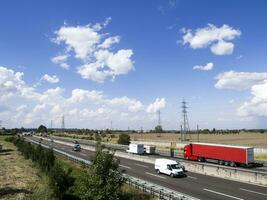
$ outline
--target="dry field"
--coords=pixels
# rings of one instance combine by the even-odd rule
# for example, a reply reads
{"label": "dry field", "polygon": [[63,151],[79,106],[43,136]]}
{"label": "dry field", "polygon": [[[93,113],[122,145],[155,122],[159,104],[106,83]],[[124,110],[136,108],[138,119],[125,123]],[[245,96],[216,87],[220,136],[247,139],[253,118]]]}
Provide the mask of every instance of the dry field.
{"label": "dry field", "polygon": [[36,188],[40,179],[36,168],[34,168],[32,162],[23,158],[16,149],[16,147],[11,143],[4,141],[4,137],[0,136],[0,145],[3,145],[3,149],[0,152],[0,199],[9,200],[15,200],[24,199],[30,195]]}
{"label": "dry field", "polygon": [[[267,134],[255,133],[240,133],[238,134],[200,134],[199,136],[200,142],[215,143],[225,144],[242,145],[252,146],[267,147]],[[176,142],[180,142],[180,135],[178,134],[162,134],[164,133],[159,134],[153,133],[155,134],[147,133],[144,133],[140,134],[131,134],[131,140],[147,141]],[[198,141],[197,136],[197,134],[191,134],[191,142],[196,142]]]}

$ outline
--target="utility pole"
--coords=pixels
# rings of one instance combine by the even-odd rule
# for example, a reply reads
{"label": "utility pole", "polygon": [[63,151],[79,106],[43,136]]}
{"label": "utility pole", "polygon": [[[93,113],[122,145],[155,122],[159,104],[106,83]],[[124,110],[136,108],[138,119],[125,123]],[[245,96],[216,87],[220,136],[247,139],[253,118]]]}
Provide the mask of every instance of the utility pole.
{"label": "utility pole", "polygon": [[113,123],[111,119],[110,125],[110,129],[112,132],[113,128]]}
{"label": "utility pole", "polygon": [[61,122],[61,128],[62,134],[65,130],[65,119],[63,114]]}
{"label": "utility pole", "polygon": [[199,125],[197,123],[197,131],[198,141],[199,143]]}

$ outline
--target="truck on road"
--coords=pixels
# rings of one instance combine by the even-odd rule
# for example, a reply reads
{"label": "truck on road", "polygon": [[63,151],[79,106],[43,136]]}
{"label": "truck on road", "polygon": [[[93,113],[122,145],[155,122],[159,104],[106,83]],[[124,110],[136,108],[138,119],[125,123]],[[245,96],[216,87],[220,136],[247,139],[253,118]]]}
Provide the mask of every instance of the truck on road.
{"label": "truck on road", "polygon": [[136,144],[130,143],[127,151],[128,153],[139,154],[141,155],[144,154],[144,145],[142,144]]}
{"label": "truck on road", "polygon": [[242,165],[245,166],[249,166],[254,164],[254,151],[253,147],[234,146],[228,145],[217,144],[201,143],[192,143],[188,145],[185,145],[183,155],[186,160],[193,160],[202,162],[207,160],[208,159],[216,160],[220,165],[229,165],[233,167]]}

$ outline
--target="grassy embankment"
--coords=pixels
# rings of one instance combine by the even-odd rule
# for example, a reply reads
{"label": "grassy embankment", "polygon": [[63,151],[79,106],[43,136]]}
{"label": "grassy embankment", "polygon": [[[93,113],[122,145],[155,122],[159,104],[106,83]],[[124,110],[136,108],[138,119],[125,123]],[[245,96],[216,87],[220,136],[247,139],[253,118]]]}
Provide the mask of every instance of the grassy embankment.
{"label": "grassy embankment", "polygon": [[[53,192],[49,187],[49,181],[47,176],[38,169],[36,165],[31,160],[27,160],[18,152],[16,147],[12,143],[4,141],[5,136],[0,136],[0,143],[3,147],[2,151],[0,151],[0,199],[8,200],[27,199],[31,199],[50,200]],[[149,200],[153,199],[151,196],[125,184],[122,189],[123,191],[123,196],[133,200],[138,199],[145,200]],[[81,171],[83,170],[83,166],[74,163],[59,156],[57,156],[56,162],[57,162],[66,169],[70,168],[72,169],[71,176],[78,180],[81,175]]]}
{"label": "grassy embankment", "polygon": [[0,145],[3,145],[2,150],[0,153],[0,195],[1,199],[6,200],[34,199],[49,199],[49,195],[51,192],[48,186],[48,181],[47,177],[40,172],[33,163],[33,162],[29,160],[25,160],[23,156],[17,150],[17,149],[12,143],[4,141],[5,136],[0,136]]}

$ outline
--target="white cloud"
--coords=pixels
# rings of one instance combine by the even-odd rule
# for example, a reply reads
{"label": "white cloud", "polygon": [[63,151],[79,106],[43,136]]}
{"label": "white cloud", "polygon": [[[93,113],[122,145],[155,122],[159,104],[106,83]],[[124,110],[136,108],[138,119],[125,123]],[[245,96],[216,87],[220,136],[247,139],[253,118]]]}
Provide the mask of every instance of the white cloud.
{"label": "white cloud", "polygon": [[122,49],[115,53],[110,52],[107,50],[100,50],[96,52],[95,53],[96,62],[88,64],[83,65],[78,68],[77,73],[81,75],[84,79],[87,79],[95,81],[100,83],[104,81],[106,77],[110,76],[114,77],[118,75],[126,74],[130,71],[134,69],[133,64],[131,57],[133,54],[132,50],[129,49],[127,50]]}
{"label": "white cloud", "polygon": [[241,31],[233,28],[228,25],[224,25],[220,27],[216,27],[216,26],[212,24],[208,24],[208,26],[203,28],[199,28],[194,31],[190,30],[192,29],[187,29],[183,28],[182,31],[184,33],[183,38],[183,44],[189,44],[190,47],[194,49],[211,47],[210,48],[210,50],[216,55],[227,55],[232,54],[232,53],[234,49],[234,45],[231,41],[240,36],[241,35]]}
{"label": "white cloud", "polygon": [[241,116],[246,117],[263,116],[267,116],[267,79],[262,83],[251,86],[251,93],[253,96],[250,100],[243,103],[238,109],[238,114]]}
{"label": "white cloud", "polygon": [[166,104],[165,98],[157,98],[154,103],[153,103],[148,106],[146,111],[149,113],[155,113],[160,110],[164,108],[165,108]]}
{"label": "white cloud", "polygon": [[103,43],[98,46],[101,48],[102,48],[106,49],[112,46],[112,45],[120,42],[120,37],[118,36],[114,36],[116,37],[110,37],[105,39]]}
{"label": "white cloud", "polygon": [[[68,53],[73,51],[76,58],[83,63],[77,67],[77,73],[80,74],[83,79],[86,79],[101,83],[104,82],[107,77],[111,77],[113,81],[117,76],[129,73],[130,71],[134,69],[132,58],[133,53],[132,49],[120,49],[117,51],[111,51],[113,45],[120,42],[120,36],[110,36],[106,33],[102,33],[102,29],[108,24],[111,18],[108,18],[103,24],[99,23],[94,25],[78,26],[70,26],[66,25],[62,26],[59,30],[55,31],[56,36],[53,40],[56,44],[60,44],[64,43],[65,47],[64,51]],[[51,59],[55,63],[60,64],[60,66],[64,68],[68,68],[68,65],[65,63],[67,59],[67,55],[63,55],[61,56],[57,56]]]}
{"label": "white cloud", "polygon": [[197,70],[208,71],[213,69],[214,65],[212,62],[207,63],[205,66],[197,65],[192,68],[195,70]]}
{"label": "white cloud", "polygon": [[[66,95],[65,90],[59,87],[51,88],[43,92],[39,92],[33,87],[26,84],[23,79],[23,73],[14,71],[5,67],[0,67],[0,103],[1,107],[0,112],[0,119],[6,119],[3,126],[12,127],[37,127],[41,124],[49,125],[50,120],[53,120],[54,127],[60,127],[62,114],[66,119],[66,127],[101,128],[109,128],[110,120],[118,123],[117,127],[123,128],[127,129],[128,126],[140,127],[140,123],[148,123],[152,121],[146,112],[145,107],[141,101],[134,98],[130,98],[126,96],[109,98],[101,91],[80,89],[81,88],[76,88],[70,91],[70,96]],[[162,108],[162,105],[155,105],[164,103],[166,99],[157,99],[154,106]]]}
{"label": "white cloud", "polygon": [[55,64],[57,64],[64,69],[68,70],[69,69],[69,65],[67,64],[67,60],[69,56],[70,55],[66,55],[66,54],[64,55],[59,55],[51,58],[51,61]]}
{"label": "white cloud", "polygon": [[50,83],[58,83],[59,82],[59,78],[55,75],[49,76],[51,75],[46,74],[40,79],[43,80],[44,80]]}
{"label": "white cloud", "polygon": [[224,72],[218,75],[217,74],[216,80],[217,78],[217,82],[214,86],[218,89],[224,89],[243,90],[249,89],[254,85],[260,83],[267,79],[267,73],[247,72],[243,72],[227,71],[229,72]]}

